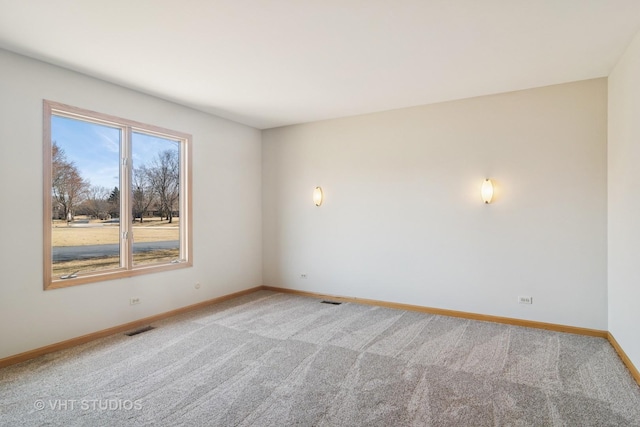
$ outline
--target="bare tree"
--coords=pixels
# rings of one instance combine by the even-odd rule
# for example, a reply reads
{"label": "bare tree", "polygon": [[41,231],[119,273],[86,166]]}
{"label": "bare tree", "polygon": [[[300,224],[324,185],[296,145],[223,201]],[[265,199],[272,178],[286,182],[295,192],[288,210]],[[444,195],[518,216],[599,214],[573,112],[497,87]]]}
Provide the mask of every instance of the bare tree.
{"label": "bare tree", "polygon": [[179,158],[177,150],[166,150],[161,152],[147,165],[141,167],[140,169],[144,174],[150,186],[158,199],[160,210],[167,218],[169,223],[172,223],[174,210],[177,206],[179,199]]}
{"label": "bare tree", "polygon": [[74,208],[81,203],[89,186],[89,182],[83,179],[80,175],[75,164],[67,159],[63,149],[61,149],[54,140],[52,144],[52,190],[53,204],[61,210],[65,219],[71,220],[75,213]]}
{"label": "bare tree", "polygon": [[148,178],[148,171],[143,165],[142,167],[133,169],[132,184],[132,208],[133,218],[139,218],[141,224],[143,221],[144,213],[147,212],[156,199],[154,190]]}
{"label": "bare tree", "polygon": [[98,186],[91,186],[87,191],[85,201],[78,207],[78,211],[102,220],[107,219],[109,216],[110,205],[109,200],[110,192],[106,187]]}

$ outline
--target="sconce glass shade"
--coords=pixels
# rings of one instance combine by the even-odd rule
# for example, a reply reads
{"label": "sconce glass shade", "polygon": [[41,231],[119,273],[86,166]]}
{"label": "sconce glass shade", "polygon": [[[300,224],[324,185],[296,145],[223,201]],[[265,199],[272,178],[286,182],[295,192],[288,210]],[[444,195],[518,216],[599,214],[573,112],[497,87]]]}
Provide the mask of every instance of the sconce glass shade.
{"label": "sconce glass shade", "polygon": [[321,187],[317,187],[314,189],[313,196],[313,200],[316,206],[320,206],[322,204],[323,200],[323,192]]}
{"label": "sconce glass shade", "polygon": [[492,181],[489,179],[487,179],[483,182],[481,190],[482,200],[483,200],[485,204],[487,204],[491,203],[494,191]]}

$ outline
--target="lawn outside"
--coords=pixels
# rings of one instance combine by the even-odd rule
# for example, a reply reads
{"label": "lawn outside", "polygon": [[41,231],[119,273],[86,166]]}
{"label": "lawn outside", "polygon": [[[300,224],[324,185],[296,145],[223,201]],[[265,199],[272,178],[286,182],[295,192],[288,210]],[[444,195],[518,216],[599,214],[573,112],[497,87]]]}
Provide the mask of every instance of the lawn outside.
{"label": "lawn outside", "polygon": [[[118,223],[84,219],[76,218],[77,222],[69,224],[63,220],[53,220],[52,225],[52,247],[76,247],[81,246],[118,244],[120,240],[120,228]],[[174,217],[170,225],[167,220],[157,218],[145,218],[144,222],[134,222],[132,228],[134,241],[139,243],[148,242],[179,241],[179,217]],[[119,256],[105,256],[88,259],[53,262],[52,267],[53,278],[58,278],[63,275],[78,272],[90,272],[114,269],[120,266]],[[179,249],[160,249],[151,251],[133,254],[134,264],[138,265],[172,261],[179,258]]]}
{"label": "lawn outside", "polygon": [[[119,243],[119,225],[116,223],[108,223],[98,220],[89,220],[88,223],[83,223],[75,225],[67,225],[66,221],[60,220],[55,220],[52,225],[52,247],[93,245]],[[151,242],[173,240],[179,240],[179,218],[175,217],[170,225],[167,220],[161,221],[160,218],[148,218],[142,223],[138,222],[134,223],[132,229],[135,242]]]}

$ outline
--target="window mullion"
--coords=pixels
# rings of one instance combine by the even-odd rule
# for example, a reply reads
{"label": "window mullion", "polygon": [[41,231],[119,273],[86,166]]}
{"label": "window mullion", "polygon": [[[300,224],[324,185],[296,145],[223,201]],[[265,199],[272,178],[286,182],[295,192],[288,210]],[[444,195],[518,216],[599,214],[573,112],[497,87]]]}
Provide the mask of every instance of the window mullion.
{"label": "window mullion", "polygon": [[121,253],[122,267],[128,270],[132,269],[133,261],[133,235],[131,213],[131,207],[130,195],[132,170],[131,149],[131,127],[127,126],[122,128],[123,137],[121,144],[121,180],[120,203]]}

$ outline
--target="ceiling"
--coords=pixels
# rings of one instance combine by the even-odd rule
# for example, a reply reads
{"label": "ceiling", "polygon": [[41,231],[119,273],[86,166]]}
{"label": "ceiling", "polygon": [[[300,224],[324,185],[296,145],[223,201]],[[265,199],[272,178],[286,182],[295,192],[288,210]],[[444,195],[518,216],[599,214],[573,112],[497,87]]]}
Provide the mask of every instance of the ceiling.
{"label": "ceiling", "polygon": [[340,117],[607,76],[640,28],[640,0],[146,0],[0,0],[0,47],[261,129]]}

